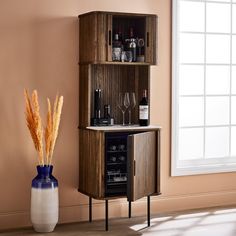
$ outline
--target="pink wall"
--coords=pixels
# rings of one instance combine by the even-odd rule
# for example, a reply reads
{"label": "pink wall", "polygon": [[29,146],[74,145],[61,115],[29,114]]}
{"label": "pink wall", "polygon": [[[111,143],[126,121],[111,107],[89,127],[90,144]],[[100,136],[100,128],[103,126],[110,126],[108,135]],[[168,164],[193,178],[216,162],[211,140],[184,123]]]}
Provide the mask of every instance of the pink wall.
{"label": "pink wall", "polygon": [[[234,173],[172,178],[170,176],[170,135],[171,43],[171,0],[142,0],[130,1],[122,0],[118,1],[104,0],[97,1],[93,0],[43,0],[39,1],[25,0],[1,0],[0,5],[0,105],[1,109],[0,122],[0,223],[0,229],[25,226],[29,225],[30,188],[31,180],[35,176],[36,154],[24,120],[24,111],[23,88],[38,89],[42,112],[45,112],[47,96],[53,99],[57,91],[64,96],[64,105],[59,136],[54,155],[54,174],[58,178],[60,186],[60,222],[69,222],[87,220],[87,197],[77,192],[78,178],[78,134],[77,130],[78,118],[78,102],[79,98],[78,89],[78,15],[92,10],[135,12],[156,14],[159,16],[158,51],[159,65],[153,67],[151,73],[151,123],[162,125],[162,196],[158,198],[153,198],[152,212],[162,212],[216,205],[224,205],[236,203],[236,194],[235,187],[236,177]],[[111,202],[111,216],[126,216],[127,204],[125,198]],[[94,205],[94,218],[104,218],[103,201],[96,201]],[[140,200],[134,204],[134,215],[145,215],[145,200]]]}

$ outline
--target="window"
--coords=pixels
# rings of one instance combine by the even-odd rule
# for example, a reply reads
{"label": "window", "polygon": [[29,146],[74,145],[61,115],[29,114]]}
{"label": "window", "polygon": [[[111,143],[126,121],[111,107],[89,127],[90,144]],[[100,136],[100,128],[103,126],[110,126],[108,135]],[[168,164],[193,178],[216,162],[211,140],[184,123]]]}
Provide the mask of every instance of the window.
{"label": "window", "polygon": [[172,175],[184,175],[219,172],[236,171],[236,0],[173,0],[173,50],[172,58],[173,62],[172,75]]}

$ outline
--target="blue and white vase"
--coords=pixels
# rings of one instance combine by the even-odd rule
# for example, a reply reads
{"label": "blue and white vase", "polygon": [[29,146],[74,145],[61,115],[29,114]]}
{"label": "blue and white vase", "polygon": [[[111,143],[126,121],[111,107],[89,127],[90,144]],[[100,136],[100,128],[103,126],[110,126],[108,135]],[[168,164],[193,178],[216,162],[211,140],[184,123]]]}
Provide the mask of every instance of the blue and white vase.
{"label": "blue and white vase", "polygon": [[37,170],[38,174],[32,181],[31,194],[31,221],[36,232],[52,232],[54,229],[58,221],[59,211],[58,183],[57,179],[52,176],[52,172],[53,166],[37,166]]}

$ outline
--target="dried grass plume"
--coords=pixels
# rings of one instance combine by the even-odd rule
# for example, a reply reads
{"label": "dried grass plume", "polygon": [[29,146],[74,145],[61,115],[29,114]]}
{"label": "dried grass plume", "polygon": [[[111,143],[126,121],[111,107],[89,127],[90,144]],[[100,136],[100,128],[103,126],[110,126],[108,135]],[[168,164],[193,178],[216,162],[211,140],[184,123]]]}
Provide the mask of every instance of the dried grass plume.
{"label": "dried grass plume", "polygon": [[[63,105],[63,95],[59,99],[57,94],[54,104],[53,115],[52,113],[50,100],[51,99],[47,98],[47,107],[48,109],[47,114],[46,125],[43,133],[42,123],[40,113],[40,109],[38,99],[38,95],[36,90],[33,91],[32,96],[32,103],[29,97],[28,93],[26,89],[24,89],[25,105],[26,109],[25,112],[26,122],[32,138],[35,148],[38,153],[38,163],[42,166],[47,165],[51,165],[53,153],[58,133],[60,121],[61,113]],[[43,135],[44,133],[45,149],[45,159],[43,153]]]}

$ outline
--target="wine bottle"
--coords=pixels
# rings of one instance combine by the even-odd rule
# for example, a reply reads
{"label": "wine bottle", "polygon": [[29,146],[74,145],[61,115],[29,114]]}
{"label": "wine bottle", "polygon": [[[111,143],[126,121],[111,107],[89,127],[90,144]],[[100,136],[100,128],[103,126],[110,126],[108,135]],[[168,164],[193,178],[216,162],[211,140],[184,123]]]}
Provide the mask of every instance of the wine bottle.
{"label": "wine bottle", "polygon": [[139,122],[140,126],[148,126],[149,124],[149,109],[147,95],[147,90],[143,90],[143,95],[141,100],[139,104]]}
{"label": "wine bottle", "polygon": [[129,45],[129,49],[132,53],[132,61],[135,62],[136,62],[136,45],[137,47],[136,43],[136,39],[134,37],[134,33],[133,28],[130,28],[130,34]]}
{"label": "wine bottle", "polygon": [[119,34],[117,32],[114,36],[112,51],[112,60],[115,61],[120,61],[121,59],[121,57],[122,43],[119,38]]}

